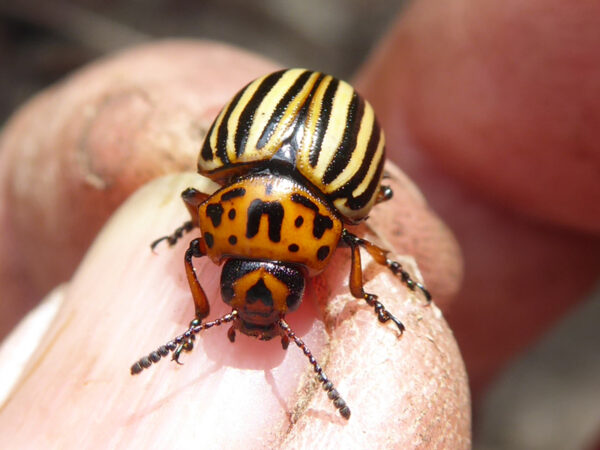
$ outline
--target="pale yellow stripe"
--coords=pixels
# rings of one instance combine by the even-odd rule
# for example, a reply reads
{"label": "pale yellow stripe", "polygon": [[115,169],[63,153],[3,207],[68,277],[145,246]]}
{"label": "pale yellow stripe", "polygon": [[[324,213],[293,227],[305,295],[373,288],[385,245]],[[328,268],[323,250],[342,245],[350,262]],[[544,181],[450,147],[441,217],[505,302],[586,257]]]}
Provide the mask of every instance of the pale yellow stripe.
{"label": "pale yellow stripe", "polygon": [[261,77],[248,85],[245,89],[237,104],[229,116],[227,123],[228,134],[227,139],[227,153],[228,157],[231,162],[237,162],[237,157],[235,151],[235,138],[240,116],[248,102],[257,89],[258,86],[265,77]]}
{"label": "pale yellow stripe", "polygon": [[303,105],[319,74],[320,73],[316,72],[311,74],[304,87],[295,97],[290,103],[270,140],[270,145],[275,145],[278,149],[280,145],[285,139],[290,132],[290,128],[298,114],[299,109]]}
{"label": "pale yellow stripe", "polygon": [[347,113],[354,91],[352,87],[344,82],[340,82],[335,96],[333,101],[331,114],[316,167],[314,169],[314,177],[319,180],[322,179],[328,166],[334,157],[343,137],[347,119]]}
{"label": "pale yellow stripe", "polygon": [[245,152],[240,159],[240,161],[248,161],[258,159],[258,154],[262,158],[272,154],[277,150],[276,146],[269,146],[270,142],[277,142],[274,140],[277,130],[275,130],[269,142],[263,149],[257,152],[257,145],[263,131],[271,117],[277,105],[286,92],[304,71],[304,69],[290,69],[284,73],[263,100],[259,106],[255,114],[253,123],[249,131],[249,137],[247,143]]}
{"label": "pale yellow stripe", "polygon": [[324,95],[329,85],[334,78],[330,76],[326,76],[321,82],[314,95],[308,112],[308,116],[305,124],[305,128],[301,146],[298,152],[297,159],[298,166],[306,168],[310,170],[309,160],[310,152],[313,142],[316,138],[318,122],[320,118],[320,113]]}
{"label": "pale yellow stripe", "polygon": [[365,107],[358,134],[356,146],[351,154],[351,159],[346,167],[328,186],[328,191],[332,192],[340,188],[352,179],[360,168],[363,161],[370,137],[373,130],[374,118],[374,113],[372,108],[369,104],[365,102]]}

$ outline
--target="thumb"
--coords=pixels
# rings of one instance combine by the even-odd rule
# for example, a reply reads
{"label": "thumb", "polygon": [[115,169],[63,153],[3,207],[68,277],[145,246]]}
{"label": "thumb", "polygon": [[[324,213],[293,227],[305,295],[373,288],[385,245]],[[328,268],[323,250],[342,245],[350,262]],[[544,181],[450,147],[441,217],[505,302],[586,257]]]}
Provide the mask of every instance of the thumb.
{"label": "thumb", "polygon": [[[379,293],[381,301],[404,322],[408,330],[401,338],[393,326],[379,324],[371,308],[349,296],[346,280],[349,269],[347,252],[339,249],[326,272],[308,285],[301,309],[287,318],[290,326],[308,346],[353,411],[349,422],[340,417],[319,385],[304,354],[292,345],[284,352],[277,339],[265,343],[240,335],[234,344],[229,343],[223,326],[199,334],[194,352],[182,354],[183,367],[164,361],[133,378],[128,371],[132,363],[186,329],[194,311],[183,268],[184,238],[173,248],[159,246],[153,254],[148,243],[186,221],[186,211],[178,196],[184,188],[211,189],[206,180],[196,175],[176,175],[157,179],[134,194],[107,223],[63,293],[62,304],[45,329],[37,326],[43,337],[0,413],[0,432],[7,448],[84,447],[182,448],[201,441],[206,448],[302,448],[318,442],[324,447],[381,447],[414,448],[426,442],[449,448],[465,448],[469,442],[470,413],[465,371],[450,331],[436,307],[425,307],[407,292],[395,278],[364,260],[367,291]],[[230,311],[218,299],[219,268],[204,257],[194,263],[212,307],[209,321]]]}

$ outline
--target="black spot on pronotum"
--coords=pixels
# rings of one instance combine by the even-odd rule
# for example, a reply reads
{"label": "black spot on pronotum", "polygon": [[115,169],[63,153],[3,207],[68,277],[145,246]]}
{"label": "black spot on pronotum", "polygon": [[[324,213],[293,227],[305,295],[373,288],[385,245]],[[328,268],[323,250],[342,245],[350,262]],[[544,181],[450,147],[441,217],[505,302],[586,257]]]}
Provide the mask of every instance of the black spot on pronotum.
{"label": "black spot on pronotum", "polygon": [[295,203],[301,204],[302,205],[316,212],[318,212],[318,206],[311,200],[307,197],[303,195],[295,193],[291,195],[291,200]]}
{"label": "black spot on pronotum", "polygon": [[226,201],[231,200],[234,198],[240,197],[244,196],[246,192],[245,188],[239,187],[241,188],[238,188],[232,189],[226,192],[221,195],[221,201]]}
{"label": "black spot on pronotum", "polygon": [[313,224],[313,235],[317,238],[321,238],[326,230],[333,228],[333,222],[330,217],[318,214],[315,217]]}
{"label": "black spot on pronotum", "polygon": [[317,258],[321,261],[325,260],[329,254],[330,251],[329,246],[322,246],[318,249],[317,254]]}
{"label": "black spot on pronotum", "polygon": [[291,244],[288,246],[288,250],[291,252],[298,252],[299,248],[300,247],[296,244]]}
{"label": "black spot on pronotum", "polygon": [[228,216],[230,220],[234,220],[236,216],[236,210],[232,208],[228,213]]}
{"label": "black spot on pronotum", "polygon": [[[302,205],[311,210],[315,212],[315,217],[313,221],[313,233],[314,237],[320,239],[323,235],[326,230],[333,228],[333,222],[330,217],[320,214],[318,206],[309,198],[300,194],[292,194],[291,199],[294,202]],[[296,227],[300,226],[297,223],[298,219],[296,219]]]}
{"label": "black spot on pronotum", "polygon": [[284,214],[283,206],[278,202],[265,202],[259,199],[254,199],[248,208],[247,217],[246,237],[251,238],[257,235],[259,230],[260,222],[262,215],[267,215],[268,221],[268,233],[269,239],[273,242],[279,242],[281,239],[281,231]]}
{"label": "black spot on pronotum", "polygon": [[301,227],[304,221],[303,217],[302,216],[298,216],[295,220],[294,225],[295,223],[296,228],[297,228]]}
{"label": "black spot on pronotum", "polygon": [[235,245],[237,242],[237,237],[234,235],[230,235],[228,239],[228,241],[231,245]]}
{"label": "black spot on pronotum", "polygon": [[224,210],[221,204],[217,203],[215,204],[209,204],[206,209],[206,214],[211,220],[214,227],[218,227],[221,223],[222,215]]}
{"label": "black spot on pronotum", "polygon": [[206,245],[210,248],[212,248],[214,244],[214,239],[213,235],[209,232],[205,232],[204,234],[204,238]]}

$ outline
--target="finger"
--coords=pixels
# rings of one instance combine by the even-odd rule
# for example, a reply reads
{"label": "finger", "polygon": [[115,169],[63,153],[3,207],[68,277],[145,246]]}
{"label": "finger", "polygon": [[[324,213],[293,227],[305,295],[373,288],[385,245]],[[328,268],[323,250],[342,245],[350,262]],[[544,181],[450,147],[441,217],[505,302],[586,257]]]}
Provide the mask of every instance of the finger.
{"label": "finger", "polygon": [[[598,41],[594,24],[599,14],[596,7],[555,2],[550,12],[546,3],[535,2],[529,6],[535,13],[523,14],[517,2],[492,3],[419,1],[411,5],[362,71],[359,85],[376,110],[388,135],[389,154],[423,191],[429,202],[456,234],[465,258],[465,282],[455,301],[445,304],[445,311],[459,341],[476,395],[508,360],[534,340],[593,288],[600,265],[600,247],[597,239],[557,227],[564,224],[578,230],[598,230],[598,178],[589,170],[598,164],[598,152],[591,152],[599,130],[591,122],[575,120],[579,113],[597,115],[597,108],[582,82],[588,70],[594,73]],[[581,64],[554,65],[568,54]],[[539,39],[540,45],[532,49],[533,39]],[[580,138],[565,139],[572,132]],[[577,55],[571,52],[576,41]],[[538,217],[537,222],[524,215]]]}
{"label": "finger", "polygon": [[143,183],[161,174],[184,170],[194,170],[198,150],[209,126],[218,111],[233,94],[250,80],[274,69],[276,65],[254,55],[221,44],[181,40],[161,42],[137,47],[90,65],[35,97],[8,121],[0,139],[0,229],[0,253],[12,257],[0,259],[0,338],[40,298],[57,283],[68,279],[103,223],[122,201]]}
{"label": "finger", "polygon": [[[285,353],[277,340],[262,342],[241,336],[231,345],[222,326],[199,334],[194,352],[182,354],[183,367],[164,360],[133,378],[128,369],[134,361],[185,329],[194,312],[183,269],[184,240],[172,248],[160,247],[152,254],[147,244],[188,218],[178,194],[186,187],[206,188],[198,175],[179,175],[158,179],[135,194],[110,221],[96,241],[68,287],[62,307],[45,333],[43,343],[27,366],[20,382],[0,412],[0,431],[7,447],[155,447],[184,448],[192,444],[220,448],[301,448],[318,439],[321,446],[366,447],[392,446],[410,449],[424,444],[452,448],[468,448],[470,427],[469,400],[464,369],[451,333],[435,307],[426,307],[394,278],[364,257],[366,289],[380,294],[380,300],[405,323],[407,330],[401,338],[395,327],[378,323],[371,308],[348,295],[347,280],[349,268],[347,251],[339,250],[327,271],[309,284],[301,309],[286,319],[308,346],[353,411],[349,422],[341,418],[316,382],[305,355],[292,345]],[[219,268],[203,257],[195,264],[211,304],[211,319],[228,311],[218,300]]]}
{"label": "finger", "polygon": [[[600,61],[597,57],[600,47],[600,4],[592,2],[581,3],[576,6],[561,0],[530,2],[526,13],[520,1],[498,2],[467,0],[439,5],[437,1],[423,0],[412,4],[372,58],[369,68],[364,71],[365,82],[377,88],[369,90],[375,104],[388,103],[387,110],[398,109],[412,139],[421,149],[461,183],[493,199],[507,208],[554,223],[589,232],[600,233],[600,178],[597,171],[600,166],[600,155],[598,151],[600,104],[591,92],[599,92]],[[403,150],[396,147],[397,157],[402,158]]]}

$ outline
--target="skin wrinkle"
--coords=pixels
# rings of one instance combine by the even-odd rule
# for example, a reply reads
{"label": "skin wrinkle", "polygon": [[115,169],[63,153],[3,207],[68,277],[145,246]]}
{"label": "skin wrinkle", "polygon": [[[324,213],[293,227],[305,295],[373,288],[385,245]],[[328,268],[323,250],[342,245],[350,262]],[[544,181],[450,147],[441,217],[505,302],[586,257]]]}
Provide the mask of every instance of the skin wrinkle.
{"label": "skin wrinkle", "polygon": [[110,111],[116,104],[118,108],[123,100],[127,104],[132,104],[134,100],[141,99],[146,108],[146,112],[138,123],[139,129],[143,129],[156,108],[147,92],[140,87],[129,87],[123,86],[115,91],[110,90],[103,94],[97,104],[85,110],[84,116],[85,118],[78,141],[75,157],[81,173],[83,180],[95,189],[103,190],[108,188],[114,183],[113,179],[119,176],[118,166],[125,167],[129,164],[129,160],[132,159],[132,153],[120,153],[117,166],[111,165],[112,171],[101,170],[95,163],[95,157],[98,151],[90,147],[90,134],[98,127],[102,130],[103,124],[98,122],[105,112]]}

